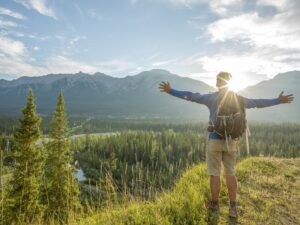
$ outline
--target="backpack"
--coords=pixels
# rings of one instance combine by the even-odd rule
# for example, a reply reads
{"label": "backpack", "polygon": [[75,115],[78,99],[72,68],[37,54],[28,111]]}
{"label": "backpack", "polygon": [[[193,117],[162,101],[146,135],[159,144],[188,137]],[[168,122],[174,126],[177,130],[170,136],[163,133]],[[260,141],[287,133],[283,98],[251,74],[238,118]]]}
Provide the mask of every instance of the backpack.
{"label": "backpack", "polygon": [[216,120],[215,124],[210,124],[211,129],[226,139],[234,139],[238,138],[242,136],[247,127],[247,123],[245,109],[244,99],[232,91],[228,91],[224,92],[218,92],[218,103],[217,109]]}

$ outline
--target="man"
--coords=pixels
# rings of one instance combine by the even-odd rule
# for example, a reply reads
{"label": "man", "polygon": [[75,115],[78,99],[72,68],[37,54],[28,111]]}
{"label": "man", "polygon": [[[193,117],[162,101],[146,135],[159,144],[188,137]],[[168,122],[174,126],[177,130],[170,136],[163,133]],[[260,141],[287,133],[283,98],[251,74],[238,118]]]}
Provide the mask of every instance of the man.
{"label": "man", "polygon": [[[224,169],[224,173],[230,201],[229,212],[229,216],[235,218],[238,216],[236,203],[237,187],[237,183],[235,173],[237,151],[239,143],[239,139],[226,140],[216,132],[214,131],[209,132],[209,137],[206,152],[207,173],[210,177],[210,182],[211,200],[207,203],[207,207],[217,213],[219,213],[219,205],[218,201],[220,190],[220,180],[221,162],[223,163]],[[195,93],[187,91],[181,91],[172,89],[169,83],[161,82],[159,87],[161,92],[165,92],[177,97],[190,101],[205,105],[209,108],[210,114],[209,118],[211,123],[215,123],[216,119],[218,104],[218,95],[228,92],[228,84],[231,78],[231,74],[227,72],[220,72],[217,76],[216,84],[218,91],[213,93],[205,94]],[[291,103],[294,98],[292,94],[284,96],[282,91],[278,98],[270,99],[252,99],[241,97],[244,102],[244,108],[260,108],[272,106],[284,103]]]}

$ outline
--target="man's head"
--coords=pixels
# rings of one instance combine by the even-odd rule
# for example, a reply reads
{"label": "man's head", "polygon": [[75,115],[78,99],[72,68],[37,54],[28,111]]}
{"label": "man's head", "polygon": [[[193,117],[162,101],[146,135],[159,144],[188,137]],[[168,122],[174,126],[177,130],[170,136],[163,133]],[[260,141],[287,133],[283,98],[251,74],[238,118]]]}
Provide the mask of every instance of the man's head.
{"label": "man's head", "polygon": [[226,72],[219,72],[217,76],[216,87],[219,89],[226,87],[228,87],[228,83],[232,77],[232,75],[230,73]]}

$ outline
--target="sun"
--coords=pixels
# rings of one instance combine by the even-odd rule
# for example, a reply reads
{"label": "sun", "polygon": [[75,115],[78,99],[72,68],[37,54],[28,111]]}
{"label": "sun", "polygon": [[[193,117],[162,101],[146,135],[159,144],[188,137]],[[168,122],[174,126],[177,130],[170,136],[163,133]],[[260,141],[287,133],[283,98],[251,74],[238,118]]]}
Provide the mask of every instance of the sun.
{"label": "sun", "polygon": [[246,80],[237,80],[233,79],[229,81],[228,86],[229,89],[235,92],[238,92],[242,90],[246,87],[248,86],[246,82],[244,81]]}

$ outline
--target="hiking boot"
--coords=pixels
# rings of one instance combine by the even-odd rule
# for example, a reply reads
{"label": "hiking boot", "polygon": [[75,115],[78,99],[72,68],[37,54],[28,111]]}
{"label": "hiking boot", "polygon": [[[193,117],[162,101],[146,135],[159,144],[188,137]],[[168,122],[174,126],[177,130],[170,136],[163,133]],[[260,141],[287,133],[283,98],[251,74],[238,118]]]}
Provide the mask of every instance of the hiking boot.
{"label": "hiking boot", "polygon": [[233,218],[237,218],[238,216],[237,208],[236,203],[237,202],[234,201],[230,202],[229,213],[229,217]]}
{"label": "hiking boot", "polygon": [[210,210],[215,213],[219,214],[220,212],[219,205],[218,201],[210,200],[210,201],[206,203],[206,208]]}

